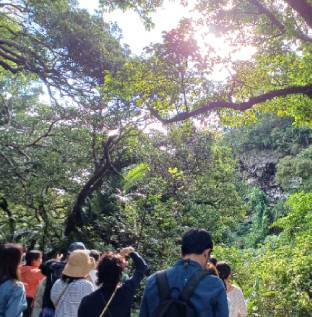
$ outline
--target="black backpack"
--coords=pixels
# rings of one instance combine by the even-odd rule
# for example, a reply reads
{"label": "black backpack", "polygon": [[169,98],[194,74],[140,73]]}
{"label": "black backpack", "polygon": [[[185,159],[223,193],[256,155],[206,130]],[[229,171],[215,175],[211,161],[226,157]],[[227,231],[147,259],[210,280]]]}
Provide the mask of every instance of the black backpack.
{"label": "black backpack", "polygon": [[154,317],[196,317],[197,315],[195,309],[191,303],[190,299],[194,291],[199,283],[208,273],[204,270],[200,270],[193,274],[193,275],[182,290],[178,298],[172,298],[170,294],[170,289],[167,278],[166,271],[163,271],[156,273],[156,277],[157,285],[159,290],[160,298],[160,302],[156,310]]}

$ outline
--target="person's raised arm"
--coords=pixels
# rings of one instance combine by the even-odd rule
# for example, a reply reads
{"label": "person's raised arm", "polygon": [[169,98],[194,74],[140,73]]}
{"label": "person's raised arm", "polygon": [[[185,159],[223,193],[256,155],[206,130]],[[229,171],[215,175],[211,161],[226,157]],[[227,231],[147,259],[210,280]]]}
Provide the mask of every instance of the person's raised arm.
{"label": "person's raised arm", "polygon": [[135,271],[133,275],[127,282],[127,283],[131,284],[132,287],[136,288],[139,284],[140,282],[143,278],[146,271],[148,267],[146,263],[142,257],[136,252],[135,251],[133,247],[128,247],[121,250],[120,249],[120,254],[125,257],[130,256],[133,261],[135,267]]}

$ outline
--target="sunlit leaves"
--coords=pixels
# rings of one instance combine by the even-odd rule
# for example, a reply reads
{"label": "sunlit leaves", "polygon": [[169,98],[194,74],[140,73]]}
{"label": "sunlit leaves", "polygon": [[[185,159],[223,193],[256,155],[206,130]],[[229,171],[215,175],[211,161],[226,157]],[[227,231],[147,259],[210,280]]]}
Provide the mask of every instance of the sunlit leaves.
{"label": "sunlit leaves", "polygon": [[137,185],[138,182],[141,181],[149,170],[150,169],[148,164],[144,163],[140,163],[132,168],[128,171],[124,178],[124,183],[123,188],[126,192],[132,187],[136,185]]}

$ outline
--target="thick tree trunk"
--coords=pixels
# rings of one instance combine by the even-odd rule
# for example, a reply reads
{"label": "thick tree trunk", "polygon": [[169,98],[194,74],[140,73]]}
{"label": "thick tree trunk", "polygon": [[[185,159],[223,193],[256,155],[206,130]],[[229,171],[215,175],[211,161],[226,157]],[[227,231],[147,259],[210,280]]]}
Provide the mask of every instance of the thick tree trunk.
{"label": "thick tree trunk", "polygon": [[309,4],[308,1],[302,0],[285,0],[289,5],[290,6],[301,16],[310,28],[312,28],[312,5]]}
{"label": "thick tree trunk", "polygon": [[15,230],[15,222],[12,211],[9,209],[7,200],[3,197],[0,200],[0,208],[7,214],[8,218],[8,223],[10,231],[10,234],[8,238],[8,241],[12,241],[14,240]]}
{"label": "thick tree trunk", "polygon": [[91,194],[101,186],[103,178],[106,172],[110,169],[112,165],[110,160],[109,151],[110,147],[114,141],[115,137],[109,137],[107,141],[104,146],[103,157],[100,163],[93,174],[86,183],[81,190],[78,195],[72,210],[67,219],[65,229],[65,235],[69,235],[72,232],[76,231],[77,227],[79,227],[83,225],[81,210],[87,199]]}

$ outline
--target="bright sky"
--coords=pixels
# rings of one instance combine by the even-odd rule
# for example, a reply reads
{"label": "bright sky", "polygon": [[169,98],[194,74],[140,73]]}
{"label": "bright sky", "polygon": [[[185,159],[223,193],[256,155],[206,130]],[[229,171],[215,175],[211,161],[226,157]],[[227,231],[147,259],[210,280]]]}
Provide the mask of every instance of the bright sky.
{"label": "bright sky", "polygon": [[[191,5],[195,0],[189,0],[189,8],[184,7],[177,1],[173,1],[165,0],[165,4],[152,15],[152,19],[155,25],[153,29],[148,32],[138,14],[130,10],[124,12],[120,10],[104,14],[104,18],[108,22],[116,22],[122,31],[123,38],[122,42],[129,45],[133,54],[140,55],[142,52],[143,48],[152,43],[162,42],[162,31],[168,31],[176,27],[181,18],[186,17],[194,17],[195,12],[190,12]],[[218,37],[213,34],[205,34],[204,38],[205,42],[214,43],[214,48],[219,55],[225,57],[231,52],[232,54],[232,58],[247,60],[254,53],[255,49],[251,47],[247,47],[243,48],[238,52],[233,53],[232,48],[226,43],[222,37]],[[98,0],[79,0],[80,7],[88,9],[91,13],[94,9],[98,9]],[[204,43],[200,36],[200,32],[198,32],[198,37],[197,39],[199,46],[204,48]]]}
{"label": "bright sky", "polygon": [[[168,0],[162,8],[158,9],[156,13],[152,15],[153,22],[155,23],[155,27],[151,31],[147,31],[142,21],[137,13],[129,10],[125,12],[119,10],[103,15],[107,22],[117,22],[117,25],[121,28],[123,36],[123,42],[129,45],[132,52],[137,55],[141,54],[144,47],[148,46],[151,43],[160,42],[162,37],[162,31],[168,31],[176,27],[179,21],[183,17],[189,17],[188,9],[180,5],[176,2],[168,2]],[[98,0],[79,0],[80,7],[85,8],[91,11],[98,8]]]}
{"label": "bright sky", "polygon": [[[190,12],[189,8],[183,7],[178,1],[172,2],[174,1],[165,0],[165,4],[152,15],[152,20],[156,26],[150,31],[146,30],[144,25],[138,14],[132,11],[128,10],[125,12],[119,10],[109,13],[104,13],[104,19],[107,22],[116,22],[122,32],[123,37],[122,42],[129,45],[132,53],[136,55],[141,55],[144,47],[148,46],[151,43],[162,42],[162,32],[171,30],[177,26],[182,17],[194,17],[194,12]],[[205,34],[204,41],[201,36],[199,31],[197,41],[202,50],[203,54],[205,50],[204,42],[213,43],[214,50],[222,57],[228,57],[229,53],[236,60],[249,60],[255,51],[255,48],[251,47],[244,47],[238,51],[234,52],[232,47],[227,43],[225,43],[224,38],[218,37],[214,34]],[[212,74],[214,80],[221,81],[225,81],[229,73],[224,66],[219,65]],[[98,9],[98,0],[79,0],[80,7],[87,9],[91,12],[94,10]],[[160,123],[155,123],[155,129],[160,130]],[[189,0],[190,5],[195,0]],[[217,121],[214,117],[211,121]],[[154,126],[149,127],[153,128]]]}

